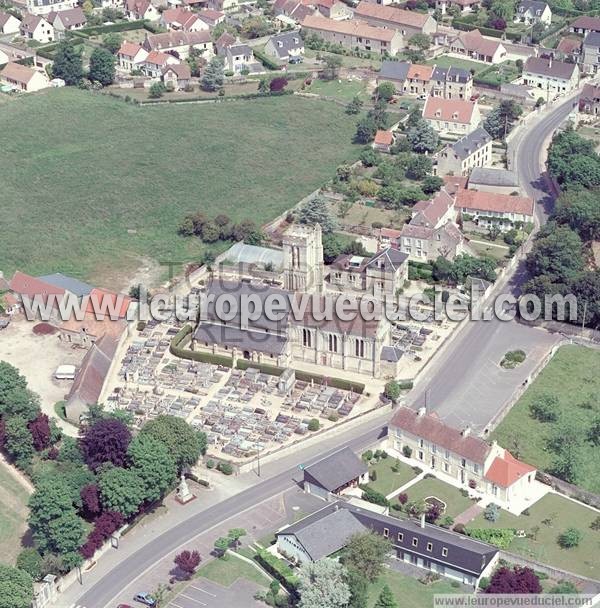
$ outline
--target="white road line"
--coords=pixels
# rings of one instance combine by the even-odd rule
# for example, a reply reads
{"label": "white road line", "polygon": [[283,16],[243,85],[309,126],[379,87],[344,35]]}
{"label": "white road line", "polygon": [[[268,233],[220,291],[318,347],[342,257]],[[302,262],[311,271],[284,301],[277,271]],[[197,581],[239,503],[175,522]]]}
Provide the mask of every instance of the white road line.
{"label": "white road line", "polygon": [[190,585],[190,587],[194,589],[205,593],[213,597],[217,597],[216,595],[196,586]]}
{"label": "white road line", "polygon": [[179,605],[172,601],[170,603],[171,606],[175,606],[177,608],[183,608],[183,607]]}
{"label": "white road line", "polygon": [[190,596],[183,594],[185,593],[180,593],[179,596],[190,600],[199,604],[203,606],[208,606],[205,603]]}

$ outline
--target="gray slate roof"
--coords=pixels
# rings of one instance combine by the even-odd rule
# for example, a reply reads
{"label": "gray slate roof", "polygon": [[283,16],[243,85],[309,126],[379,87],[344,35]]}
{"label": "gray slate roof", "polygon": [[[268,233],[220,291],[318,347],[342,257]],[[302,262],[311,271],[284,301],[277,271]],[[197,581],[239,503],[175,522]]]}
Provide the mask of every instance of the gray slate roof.
{"label": "gray slate roof", "polygon": [[431,80],[453,82],[458,82],[464,84],[468,82],[472,79],[472,75],[468,70],[451,66],[446,68],[436,66],[432,74]]}
{"label": "gray slate roof", "polygon": [[409,63],[396,61],[384,60],[382,64],[379,76],[379,79],[388,79],[392,80],[405,81],[407,77],[410,65]]}
{"label": "gray slate roof", "polygon": [[309,480],[331,492],[337,489],[364,474],[368,469],[365,463],[360,460],[349,447],[345,447],[331,455],[320,460],[314,464],[304,469],[305,479],[309,475]]}
{"label": "gray slate roof", "polygon": [[272,36],[270,40],[274,50],[278,56],[282,58],[288,56],[290,51],[302,48],[304,45],[299,31],[291,31]]}
{"label": "gray slate roof", "polygon": [[600,32],[589,32],[585,37],[583,43],[584,46],[600,47]]}
{"label": "gray slate roof", "polygon": [[75,278],[64,275],[61,273],[53,273],[55,274],[46,275],[38,277],[39,280],[56,287],[62,288],[78,297],[82,297],[88,295],[94,287]]}
{"label": "gray slate roof", "polygon": [[380,359],[384,361],[391,362],[395,362],[399,361],[402,357],[403,353],[402,349],[397,346],[382,346],[381,352]]}
{"label": "gray slate roof", "polygon": [[471,155],[474,152],[488,143],[492,141],[492,137],[483,128],[479,127],[472,132],[456,142],[450,147],[460,159],[464,159]]}
{"label": "gray slate roof", "polygon": [[469,180],[469,184],[477,184],[490,186],[509,187],[513,187],[518,188],[519,184],[517,174],[513,171],[503,169],[495,168],[473,167]]}
{"label": "gray slate roof", "polygon": [[367,268],[371,267],[371,268],[375,267],[388,272],[394,272],[410,257],[405,253],[391,247],[389,247],[374,255],[368,262],[366,265]]}
{"label": "gray slate roof", "polygon": [[567,80],[571,78],[576,67],[576,64],[569,63],[543,58],[529,57],[526,62],[523,71],[525,72]]}
{"label": "gray slate roof", "polygon": [[217,344],[240,350],[256,351],[272,355],[280,355],[285,349],[287,342],[287,338],[285,335],[249,329],[247,330],[232,326],[209,323],[201,323],[197,328],[194,336],[196,340],[210,344]]}
{"label": "gray slate roof", "polygon": [[543,12],[547,6],[547,3],[539,0],[521,0],[518,6],[518,12],[526,12],[530,10],[533,14],[537,11]]}

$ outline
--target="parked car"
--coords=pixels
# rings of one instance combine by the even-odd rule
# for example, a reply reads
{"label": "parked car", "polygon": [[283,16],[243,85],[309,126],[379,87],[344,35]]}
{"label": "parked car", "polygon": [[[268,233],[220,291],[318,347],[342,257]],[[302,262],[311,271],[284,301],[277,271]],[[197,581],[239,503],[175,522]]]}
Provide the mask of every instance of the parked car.
{"label": "parked car", "polygon": [[133,599],[138,602],[150,607],[153,608],[157,605],[157,602],[149,593],[143,592],[135,595]]}

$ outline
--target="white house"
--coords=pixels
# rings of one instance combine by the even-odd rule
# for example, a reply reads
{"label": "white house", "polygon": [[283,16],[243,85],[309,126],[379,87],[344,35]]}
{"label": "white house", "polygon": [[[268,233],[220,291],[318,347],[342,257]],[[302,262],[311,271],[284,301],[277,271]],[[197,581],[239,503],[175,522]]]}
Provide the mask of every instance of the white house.
{"label": "white house", "polygon": [[148,51],[138,44],[125,41],[123,41],[120,48],[117,53],[117,59],[119,67],[129,72],[139,67],[139,65],[148,57]]}
{"label": "white house", "polygon": [[72,9],[68,9],[60,12],[52,12],[48,14],[46,18],[53,27],[54,29],[56,39],[60,39],[64,37],[66,31],[70,31],[80,29],[86,25],[87,21],[86,17],[80,6]]}
{"label": "white house", "polygon": [[465,135],[475,130],[480,122],[481,118],[479,108],[476,101],[463,100],[459,99],[446,99],[438,97],[428,96],[422,112],[423,119],[427,122],[439,133],[445,134],[446,133],[452,134]]}
{"label": "white house", "polygon": [[55,39],[55,34],[53,26],[43,17],[38,15],[28,14],[23,19],[20,29],[21,36],[25,38],[45,44],[51,42]]}
{"label": "white house", "polygon": [[525,63],[522,74],[523,84],[535,88],[540,89],[540,95],[549,99],[554,99],[556,96],[568,93],[579,86],[580,72],[579,68],[576,64],[556,61],[551,58],[529,57]]}
{"label": "white house", "polygon": [[551,23],[552,17],[552,12],[548,4],[540,0],[521,0],[518,5],[515,13],[514,22],[522,22],[528,25],[540,23],[544,24],[547,28]]}
{"label": "white house", "polygon": [[34,92],[49,87],[49,80],[46,74],[24,65],[10,62],[6,65],[0,74],[0,81],[10,86],[15,90],[25,92]]}
{"label": "white house", "polygon": [[20,29],[21,21],[12,15],[12,14],[0,11],[0,33],[5,34],[17,34]]}
{"label": "white house", "polygon": [[61,11],[73,8],[75,8],[78,4],[77,0],[27,0],[27,11],[34,15],[46,15],[53,11]]}
{"label": "white house", "polygon": [[534,200],[528,197],[518,196],[474,190],[464,189],[457,192],[455,205],[464,221],[473,221],[478,228],[486,230],[493,225],[503,230],[513,229],[517,224],[533,223],[534,217]]}
{"label": "white house", "polygon": [[277,59],[285,62],[294,57],[298,57],[303,55],[305,50],[304,43],[299,31],[288,31],[270,37],[264,48],[264,52],[268,55]]}

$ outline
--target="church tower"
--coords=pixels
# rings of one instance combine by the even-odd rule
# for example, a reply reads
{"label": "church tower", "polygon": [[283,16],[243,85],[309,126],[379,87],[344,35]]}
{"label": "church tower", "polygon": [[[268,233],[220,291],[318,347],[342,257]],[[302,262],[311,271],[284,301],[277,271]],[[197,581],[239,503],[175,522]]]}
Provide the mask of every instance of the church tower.
{"label": "church tower", "polygon": [[284,288],[289,291],[322,293],[324,289],[324,269],[322,239],[322,232],[319,224],[309,225],[295,224],[284,234],[282,243],[284,256]]}

